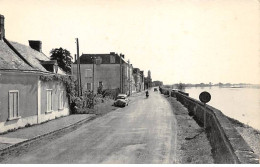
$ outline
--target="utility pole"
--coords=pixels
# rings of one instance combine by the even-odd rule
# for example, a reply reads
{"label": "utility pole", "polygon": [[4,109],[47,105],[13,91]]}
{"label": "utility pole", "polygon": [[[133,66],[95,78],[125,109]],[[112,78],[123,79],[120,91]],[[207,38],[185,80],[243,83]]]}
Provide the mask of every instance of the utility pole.
{"label": "utility pole", "polygon": [[[77,62],[77,58],[75,53],[74,58],[75,62]],[[78,76],[78,69],[77,67],[77,73],[76,71],[77,74],[77,78]],[[73,73],[73,70],[72,71]]]}
{"label": "utility pole", "polygon": [[120,52],[120,93],[122,93],[122,59],[121,61],[122,57],[122,54]]}
{"label": "utility pole", "polygon": [[93,90],[93,94],[94,92],[94,69],[95,57],[92,57],[93,65],[93,74],[92,78],[93,80],[93,89],[92,87]]}
{"label": "utility pole", "polygon": [[[77,56],[75,53],[75,60],[77,64],[77,74],[76,72],[77,76],[77,80],[78,86],[79,84],[79,68]],[[78,97],[79,95],[79,86],[78,87]]]}
{"label": "utility pole", "polygon": [[77,52],[77,65],[78,69],[77,67],[78,71],[78,77],[79,75],[78,80],[78,95],[81,96],[82,96],[82,92],[81,79],[81,73],[80,66],[79,51],[79,45],[78,38],[76,38]]}

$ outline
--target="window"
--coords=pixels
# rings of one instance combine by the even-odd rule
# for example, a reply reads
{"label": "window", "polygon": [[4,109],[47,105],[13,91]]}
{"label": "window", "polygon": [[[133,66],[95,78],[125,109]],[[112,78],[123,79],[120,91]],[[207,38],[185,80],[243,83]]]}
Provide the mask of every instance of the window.
{"label": "window", "polygon": [[99,59],[96,59],[96,65],[100,65],[102,63],[102,59],[101,58],[97,58]]}
{"label": "window", "polygon": [[110,56],[110,63],[115,63],[115,56]]}
{"label": "window", "polygon": [[8,119],[10,120],[20,118],[19,115],[19,91],[17,90],[12,90],[10,91],[9,92],[9,117]]}
{"label": "window", "polygon": [[92,73],[91,69],[85,69],[85,77],[87,78],[91,78],[92,77]]}
{"label": "window", "polygon": [[48,90],[47,91],[47,112],[52,112],[53,108],[52,99],[52,90],[50,89]]}
{"label": "window", "polygon": [[102,81],[99,81],[99,87],[103,86],[103,85]]}
{"label": "window", "polygon": [[87,90],[92,90],[91,85],[91,83],[87,83]]}
{"label": "window", "polygon": [[59,95],[59,108],[61,111],[64,107],[64,93],[62,90]]}

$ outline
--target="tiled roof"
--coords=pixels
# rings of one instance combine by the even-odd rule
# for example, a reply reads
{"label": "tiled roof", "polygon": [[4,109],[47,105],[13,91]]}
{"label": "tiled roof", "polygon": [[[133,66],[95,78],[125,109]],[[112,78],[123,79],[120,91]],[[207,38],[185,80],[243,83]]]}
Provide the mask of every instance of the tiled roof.
{"label": "tiled roof", "polygon": [[16,54],[4,41],[0,40],[0,69],[9,70],[34,70],[31,66],[26,63],[18,56]]}
{"label": "tiled roof", "polygon": [[47,61],[51,60],[46,56],[46,55],[41,52],[39,52],[35,50],[28,46],[15,42],[10,42],[15,49],[32,65],[35,70],[39,70],[44,72],[48,72],[47,71],[40,63],[40,60]]}
{"label": "tiled roof", "polygon": [[[0,70],[13,70],[30,71],[34,71],[45,72],[50,73],[42,66],[41,61],[45,61],[46,62],[51,60],[43,53],[37,51],[28,46],[15,42],[4,41],[0,40]],[[58,74],[67,74],[60,68],[59,67]],[[12,47],[18,52],[18,54],[14,52],[11,48]],[[7,46],[10,44],[11,46]]]}

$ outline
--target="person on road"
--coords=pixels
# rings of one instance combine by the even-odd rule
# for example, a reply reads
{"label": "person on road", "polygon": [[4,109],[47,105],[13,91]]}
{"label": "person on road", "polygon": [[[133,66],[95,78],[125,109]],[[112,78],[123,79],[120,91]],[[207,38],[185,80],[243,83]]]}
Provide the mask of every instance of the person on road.
{"label": "person on road", "polygon": [[149,94],[148,90],[146,90],[146,96],[148,99]]}

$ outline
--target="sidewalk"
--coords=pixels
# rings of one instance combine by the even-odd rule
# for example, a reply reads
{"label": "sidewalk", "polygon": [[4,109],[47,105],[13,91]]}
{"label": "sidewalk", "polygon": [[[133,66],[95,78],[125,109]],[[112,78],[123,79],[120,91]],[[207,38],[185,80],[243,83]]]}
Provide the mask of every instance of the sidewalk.
{"label": "sidewalk", "polygon": [[63,117],[43,123],[42,124],[34,125],[30,127],[26,127],[15,131],[0,135],[0,152],[4,150],[14,146],[20,143],[21,143],[35,139],[60,130],[68,127],[72,127],[77,124],[82,122],[87,121],[97,116],[94,114],[79,114],[77,115],[71,115]]}

